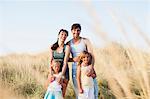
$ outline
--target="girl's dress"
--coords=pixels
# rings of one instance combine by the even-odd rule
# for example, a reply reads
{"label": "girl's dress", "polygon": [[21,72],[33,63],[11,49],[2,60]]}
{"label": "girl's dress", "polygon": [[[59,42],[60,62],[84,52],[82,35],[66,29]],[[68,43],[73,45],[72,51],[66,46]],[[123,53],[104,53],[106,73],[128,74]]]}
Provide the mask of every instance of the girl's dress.
{"label": "girl's dress", "polygon": [[44,99],[63,99],[62,92],[61,88],[63,87],[57,82],[58,77],[60,77],[60,74],[54,74],[54,75],[56,78],[54,81],[50,83],[47,89],[46,93],[44,97]]}
{"label": "girl's dress", "polygon": [[81,66],[81,84],[83,91],[83,93],[81,94],[79,93],[78,99],[95,99],[94,96],[94,85],[93,78],[91,77],[89,77],[85,74],[87,74],[88,71],[89,73],[90,67],[88,66]]}

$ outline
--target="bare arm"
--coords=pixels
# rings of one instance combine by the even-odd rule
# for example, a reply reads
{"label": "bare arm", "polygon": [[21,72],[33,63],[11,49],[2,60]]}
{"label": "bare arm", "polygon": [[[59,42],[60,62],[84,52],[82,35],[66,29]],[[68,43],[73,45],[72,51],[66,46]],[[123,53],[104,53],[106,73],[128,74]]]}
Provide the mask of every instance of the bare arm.
{"label": "bare arm", "polygon": [[92,76],[94,79],[96,77],[96,73],[94,69],[95,58],[94,55],[93,51],[93,47],[91,43],[88,39],[84,39],[86,46],[87,44],[87,49],[90,54],[91,52],[92,58],[92,64],[90,65],[91,69],[91,71],[86,75],[88,76]]}
{"label": "bare arm", "polygon": [[80,68],[82,67],[78,66],[77,69],[77,81],[78,89],[80,93],[83,93],[83,91],[81,83],[81,72]]}
{"label": "bare arm", "polygon": [[49,72],[52,77],[52,64],[53,56],[53,52],[50,46],[50,52],[49,56],[50,54],[49,58],[50,56],[49,61],[50,65],[49,63],[50,66],[49,67]]}
{"label": "bare arm", "polygon": [[92,58],[92,66],[94,66],[95,60],[94,54],[93,51],[93,47],[91,43],[88,39],[84,39],[84,41],[87,47],[87,50],[90,54],[91,52]]}
{"label": "bare arm", "polygon": [[52,80],[53,82],[55,78],[51,77],[53,76],[49,74],[45,84],[45,88],[46,90],[50,82],[51,84]]}
{"label": "bare arm", "polygon": [[63,66],[62,71],[63,76],[64,75],[66,71],[67,65],[69,59],[70,53],[70,46],[68,45],[66,45],[65,54]]}

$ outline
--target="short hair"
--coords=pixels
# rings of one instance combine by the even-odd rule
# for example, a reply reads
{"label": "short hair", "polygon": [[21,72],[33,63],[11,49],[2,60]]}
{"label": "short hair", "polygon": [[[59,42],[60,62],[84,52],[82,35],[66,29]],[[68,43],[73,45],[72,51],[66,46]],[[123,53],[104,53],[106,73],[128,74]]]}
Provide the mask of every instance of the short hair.
{"label": "short hair", "polygon": [[79,28],[81,31],[81,25],[79,23],[75,23],[71,26],[71,30]]}

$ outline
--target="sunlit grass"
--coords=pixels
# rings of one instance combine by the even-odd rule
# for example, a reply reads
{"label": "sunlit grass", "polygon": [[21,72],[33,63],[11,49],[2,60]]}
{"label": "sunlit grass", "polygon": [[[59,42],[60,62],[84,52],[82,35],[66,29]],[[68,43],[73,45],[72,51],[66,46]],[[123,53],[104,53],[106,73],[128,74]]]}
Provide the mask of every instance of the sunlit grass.
{"label": "sunlit grass", "polygon": [[[95,57],[96,59],[95,68],[98,76],[97,77],[98,82],[100,90],[99,89],[100,97],[103,99],[147,99],[149,98],[150,74],[150,67],[149,69],[150,61],[150,53],[144,52],[140,50],[133,48],[130,47],[130,49],[121,45],[122,44],[114,43],[114,42],[106,45],[105,47],[101,48],[94,48]],[[9,88],[9,94],[15,97],[20,97],[28,99],[42,99],[46,90],[44,87],[48,72],[48,52],[44,52],[36,55],[20,54],[21,55],[13,54],[3,57],[0,58],[0,83],[4,90],[6,90]],[[70,80],[67,90],[66,95],[66,99],[71,99],[74,97],[74,93],[72,85],[72,81]],[[2,97],[3,94],[3,99],[7,99],[8,96],[6,92],[4,91],[4,93],[0,93]],[[69,63],[69,67],[71,71],[71,66]],[[132,54],[132,57],[128,54]],[[139,53],[137,54],[134,53]]]}

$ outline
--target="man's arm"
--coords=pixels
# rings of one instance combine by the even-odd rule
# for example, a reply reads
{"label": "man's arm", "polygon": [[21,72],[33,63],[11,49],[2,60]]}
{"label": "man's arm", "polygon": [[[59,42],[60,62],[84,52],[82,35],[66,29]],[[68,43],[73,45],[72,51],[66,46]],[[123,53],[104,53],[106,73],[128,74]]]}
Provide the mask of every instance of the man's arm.
{"label": "man's arm", "polygon": [[93,47],[89,39],[85,38],[84,37],[84,41],[86,45],[87,49],[87,50],[92,56],[92,60],[91,65],[88,65],[91,67],[91,71],[87,74],[87,76],[91,77],[90,76],[94,78],[96,77],[96,74],[94,68],[95,59],[93,49]]}
{"label": "man's arm", "polygon": [[86,45],[87,49],[87,50],[92,56],[92,63],[91,61],[92,64],[90,65],[94,66],[95,60],[94,54],[93,51],[93,47],[89,39],[85,38],[84,37],[84,41]]}

